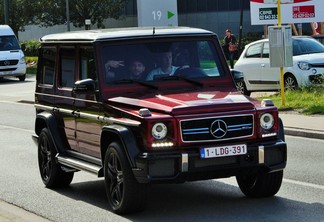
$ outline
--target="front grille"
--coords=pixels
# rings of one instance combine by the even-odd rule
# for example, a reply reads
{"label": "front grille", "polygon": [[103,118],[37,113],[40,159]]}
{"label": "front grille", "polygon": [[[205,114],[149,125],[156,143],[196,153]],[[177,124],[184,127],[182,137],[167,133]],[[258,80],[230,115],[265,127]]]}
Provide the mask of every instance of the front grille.
{"label": "front grille", "polygon": [[19,61],[20,60],[1,60],[0,62],[0,66],[8,66],[17,65]]}
{"label": "front grille", "polygon": [[253,115],[239,115],[235,116],[228,116],[205,118],[185,120],[180,121],[181,133],[183,143],[184,142],[194,142],[217,141],[229,140],[234,139],[248,137],[253,135]]}
{"label": "front grille", "polygon": [[17,69],[15,68],[8,68],[4,69],[0,68],[0,70],[1,72],[14,71]]}

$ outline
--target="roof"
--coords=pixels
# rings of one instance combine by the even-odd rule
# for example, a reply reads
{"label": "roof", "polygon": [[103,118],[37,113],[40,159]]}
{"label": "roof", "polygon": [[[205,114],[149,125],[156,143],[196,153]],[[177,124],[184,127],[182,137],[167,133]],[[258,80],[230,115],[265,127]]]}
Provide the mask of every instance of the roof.
{"label": "roof", "polygon": [[168,35],[172,36],[177,35],[216,35],[212,32],[207,30],[197,28],[181,27],[147,27],[143,28],[135,27],[130,28],[105,29],[102,29],[77,31],[60,33],[47,35],[39,39],[42,43],[49,42],[91,42],[104,40],[111,39],[132,38],[137,37],[162,36]]}
{"label": "roof", "polygon": [[8,35],[15,35],[13,31],[10,27],[11,26],[5,25],[0,25],[0,34],[1,36]]}

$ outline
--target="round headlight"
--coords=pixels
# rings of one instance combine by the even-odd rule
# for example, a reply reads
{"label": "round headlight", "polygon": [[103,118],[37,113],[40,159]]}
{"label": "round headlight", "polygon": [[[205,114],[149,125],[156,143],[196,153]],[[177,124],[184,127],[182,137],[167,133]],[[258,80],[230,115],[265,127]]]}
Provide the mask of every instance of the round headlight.
{"label": "round headlight", "polygon": [[152,136],[156,139],[164,139],[166,137],[167,133],[167,128],[165,124],[161,123],[157,123],[153,125],[152,130]]}
{"label": "round headlight", "polygon": [[260,124],[262,128],[267,130],[272,128],[274,124],[274,118],[271,114],[267,113],[264,114],[263,113],[260,119]]}
{"label": "round headlight", "polygon": [[311,67],[311,65],[307,62],[298,62],[298,67],[302,70],[309,70]]}

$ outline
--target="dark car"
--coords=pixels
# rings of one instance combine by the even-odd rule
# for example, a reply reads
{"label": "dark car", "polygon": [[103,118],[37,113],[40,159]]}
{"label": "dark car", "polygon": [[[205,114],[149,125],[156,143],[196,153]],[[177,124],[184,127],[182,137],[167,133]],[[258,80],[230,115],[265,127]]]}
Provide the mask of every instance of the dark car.
{"label": "dark car", "polygon": [[201,29],[178,27],[167,28],[139,28],[94,30],[48,35],[40,39],[41,45],[39,56],[35,97],[36,117],[34,138],[38,145],[38,156],[40,175],[46,187],[55,188],[69,185],[72,181],[74,173],[80,170],[89,172],[105,179],[106,192],[110,206],[114,212],[121,214],[143,210],[150,185],[156,183],[174,183],[236,176],[239,186],[244,194],[249,197],[266,197],[275,195],[280,188],[287,156],[283,127],[277,109],[270,100],[259,101],[243,95],[237,91],[234,79],[230,72],[216,34]]}

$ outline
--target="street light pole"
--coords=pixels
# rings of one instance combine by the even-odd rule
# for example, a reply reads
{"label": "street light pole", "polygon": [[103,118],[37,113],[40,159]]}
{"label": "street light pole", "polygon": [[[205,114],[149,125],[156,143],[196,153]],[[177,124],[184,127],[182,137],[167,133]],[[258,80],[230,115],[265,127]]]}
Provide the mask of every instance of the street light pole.
{"label": "street light pole", "polygon": [[69,6],[69,0],[66,0],[66,18],[67,22],[66,20],[67,24],[67,30],[69,33],[70,29],[70,21]]}

